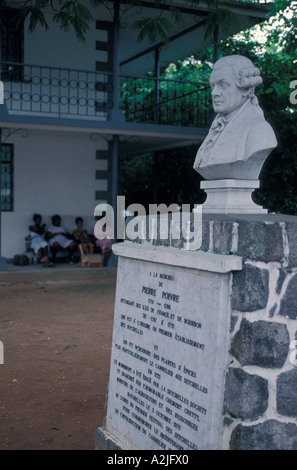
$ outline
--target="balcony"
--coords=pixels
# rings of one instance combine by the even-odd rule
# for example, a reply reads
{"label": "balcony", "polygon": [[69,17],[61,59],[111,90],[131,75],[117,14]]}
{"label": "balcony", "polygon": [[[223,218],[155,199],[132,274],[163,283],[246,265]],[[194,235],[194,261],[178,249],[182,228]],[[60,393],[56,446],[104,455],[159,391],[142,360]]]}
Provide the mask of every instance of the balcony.
{"label": "balcony", "polygon": [[[22,64],[9,62],[2,62],[2,79],[4,86],[4,99],[10,116],[34,116],[48,118],[63,118],[72,119],[75,126],[75,119],[91,120],[97,123],[110,121],[114,101],[113,74],[109,73]],[[208,84],[188,81],[157,79],[153,77],[147,77],[120,76],[120,88],[118,92],[119,106],[124,114],[126,122],[136,123],[193,127],[205,128],[211,116],[211,96]]]}

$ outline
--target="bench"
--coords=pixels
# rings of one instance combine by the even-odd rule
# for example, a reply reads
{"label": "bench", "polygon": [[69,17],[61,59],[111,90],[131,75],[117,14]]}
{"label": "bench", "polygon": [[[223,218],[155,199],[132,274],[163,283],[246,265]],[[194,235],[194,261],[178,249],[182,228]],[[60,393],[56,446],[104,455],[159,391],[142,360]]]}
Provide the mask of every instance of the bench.
{"label": "bench", "polygon": [[[74,262],[80,262],[82,267],[97,267],[106,266],[109,258],[111,253],[107,253],[103,257],[96,246],[94,250],[94,255],[87,255],[83,252],[82,248],[79,244],[77,250],[74,252],[73,257]],[[35,254],[31,244],[32,242],[32,238],[30,234],[25,237],[25,245],[26,249],[24,254],[28,256],[29,260],[29,264],[40,264],[40,259],[38,255],[39,254]],[[68,253],[68,249],[61,248],[56,256],[56,261],[61,262],[65,261],[67,257]],[[50,251],[49,256],[50,258]]]}
{"label": "bench", "polygon": [[[40,260],[39,255],[34,253],[34,251],[32,247],[32,238],[30,234],[29,235],[25,237],[25,253],[29,258],[29,263],[32,264],[40,264]],[[58,262],[63,261],[67,258],[68,252],[67,247],[66,249],[62,248],[61,248],[57,254],[56,257],[56,261]],[[78,247],[78,249],[73,253],[73,258],[75,262],[79,262],[81,254]],[[49,258],[51,252],[49,247]]]}

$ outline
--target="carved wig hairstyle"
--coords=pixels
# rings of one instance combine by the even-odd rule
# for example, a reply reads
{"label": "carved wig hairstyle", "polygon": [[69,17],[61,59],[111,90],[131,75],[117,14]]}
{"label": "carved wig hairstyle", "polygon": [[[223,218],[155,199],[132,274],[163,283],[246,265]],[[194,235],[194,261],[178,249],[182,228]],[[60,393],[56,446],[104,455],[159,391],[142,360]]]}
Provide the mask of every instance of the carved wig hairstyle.
{"label": "carved wig hairstyle", "polygon": [[260,75],[260,70],[254,66],[250,59],[240,55],[224,56],[214,64],[214,70],[219,67],[223,65],[227,66],[232,67],[234,74],[236,86],[241,89],[246,92],[245,93],[251,100],[253,104],[258,104],[258,101],[254,93],[255,87],[263,83],[262,77]]}

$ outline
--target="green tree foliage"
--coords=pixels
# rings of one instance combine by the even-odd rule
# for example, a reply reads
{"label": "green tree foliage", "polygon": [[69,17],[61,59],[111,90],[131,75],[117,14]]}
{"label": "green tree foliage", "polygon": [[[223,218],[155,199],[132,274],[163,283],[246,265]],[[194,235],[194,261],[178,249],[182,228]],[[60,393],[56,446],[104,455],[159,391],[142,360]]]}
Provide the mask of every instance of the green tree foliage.
{"label": "green tree foliage", "polygon": [[[155,152],[156,153],[121,158],[119,165],[119,194],[125,195],[127,206],[136,201],[143,204],[148,212],[148,207],[150,203],[180,204],[189,204],[193,206],[204,202],[206,195],[200,188],[200,182],[201,178],[197,172],[192,169],[198,145],[188,147]],[[211,63],[207,61],[201,61],[189,56],[183,60],[171,64],[161,72],[161,79],[181,81],[177,89],[174,83],[161,82],[160,99],[169,98],[164,104],[164,123],[188,126],[197,125],[198,109],[193,92],[197,87],[190,84],[208,84],[209,77],[211,72]],[[148,78],[126,83],[122,91],[122,98],[126,100],[127,110],[139,105],[141,110],[144,103],[154,102],[154,82]],[[203,128],[212,115],[210,93],[207,89],[208,102],[201,102],[199,108],[204,120]],[[152,112],[148,122],[154,123],[154,118]],[[139,122],[143,122],[143,116],[139,115]],[[169,121],[174,114],[174,122]],[[158,118],[162,123],[162,114]],[[153,75],[149,72],[148,77]],[[178,100],[177,96],[182,96]]]}
{"label": "green tree foliage", "polygon": [[193,169],[193,164],[197,148],[192,146],[190,147],[180,148],[168,151],[160,151],[143,155],[132,156],[121,159],[119,163],[119,171],[120,175],[119,186],[119,194],[125,196],[127,206],[135,202],[142,203],[148,212],[149,205],[154,203],[175,204],[190,204],[193,209],[195,204],[200,204],[204,202],[206,197],[204,191],[200,190],[200,181],[202,178]]}
{"label": "green tree foliage", "polygon": [[[262,186],[255,194],[256,201],[271,211],[297,214],[297,162],[296,145],[297,137],[296,114],[297,105],[290,102],[290,83],[297,79],[297,33],[297,1],[275,0],[271,19],[261,27],[267,36],[264,44],[257,41],[248,30],[241,38],[234,38],[219,44],[220,55],[241,54],[249,57],[260,69],[265,83],[256,90],[265,115],[277,134],[278,146],[266,161],[260,176]],[[192,148],[158,153],[158,200],[168,204],[172,202],[183,203],[202,203],[203,196],[199,188],[199,176],[192,167],[196,149]],[[21,17],[29,19],[29,27],[32,32],[38,24],[48,29],[45,13],[49,8],[53,10],[53,19],[65,30],[73,29],[80,40],[84,40],[92,20],[92,16],[86,4],[77,0],[25,0],[18,3]],[[128,194],[131,201],[149,203],[154,185],[154,155],[145,155],[123,159],[120,164],[120,187],[123,194]],[[138,32],[138,40],[148,38],[150,42],[161,41],[166,44],[174,23],[182,27],[183,19],[180,9],[169,0],[155,0],[155,13],[149,18],[139,18],[134,26]],[[163,78],[203,82],[207,81],[211,70],[211,63],[217,55],[211,46],[193,57],[169,66],[163,73]],[[226,33],[235,19],[233,14],[218,0],[204,0],[208,6],[209,14],[206,22],[205,35],[216,42],[218,26]],[[135,95],[135,84],[130,83],[122,89],[122,102],[128,100],[129,109],[138,99],[141,107],[143,99],[150,101],[155,95],[155,82],[137,83],[139,94]],[[191,85],[184,85],[182,103],[181,107],[172,109],[178,124],[193,125],[193,120],[187,115],[185,110],[194,109],[193,100],[187,101]],[[141,0],[121,0],[126,7],[141,5]],[[94,6],[104,4],[104,0],[91,0]],[[201,0],[186,0],[192,5],[198,5]],[[165,92],[161,85],[159,92],[161,99]],[[206,102],[198,107],[206,108],[210,105]],[[156,116],[153,111],[151,121],[155,123]],[[173,100],[169,100],[167,106],[168,112]],[[169,9],[170,18],[163,13]],[[1,5],[5,4],[4,0],[0,0]],[[174,93],[172,88],[169,95]]]}
{"label": "green tree foliage", "polygon": [[185,60],[168,66],[161,75],[161,80],[157,81],[153,76],[153,72],[149,72],[146,77],[131,79],[122,84],[120,106],[125,112],[126,121],[172,125],[180,125],[190,127],[205,127],[210,119],[212,113],[211,108],[211,98],[208,80],[210,68],[207,64],[199,63],[192,57]]}
{"label": "green tree foliage", "polygon": [[264,44],[254,39],[249,31],[240,39],[230,39],[221,44],[222,55],[241,54],[250,58],[256,66],[260,68],[264,84],[256,89],[256,93],[267,120],[272,126],[277,136],[278,146],[270,155],[266,161],[260,174],[261,188],[255,192],[255,201],[265,207],[270,211],[296,215],[297,211],[297,156],[296,152],[297,132],[296,120],[297,112],[297,105],[292,104],[290,100],[291,89],[289,84],[297,78],[297,53],[295,44],[296,40],[296,25],[297,2],[291,2],[290,8],[284,8],[288,2],[275,2],[275,15],[269,21],[261,27],[266,36],[266,40]]}
{"label": "green tree foliage", "polygon": [[144,205],[147,209],[150,203],[152,203],[153,179],[153,154],[150,153],[139,156],[128,156],[119,160],[119,174],[120,176],[118,186],[118,194],[125,196],[127,208],[131,204],[137,202]]}
{"label": "green tree foliage", "polygon": [[[278,146],[270,155],[266,161],[260,174],[261,188],[254,193],[255,201],[266,208],[271,212],[276,212],[297,215],[297,155],[296,151],[297,133],[296,119],[297,109],[297,104],[291,103],[290,95],[293,91],[290,87],[290,83],[297,79],[296,22],[297,14],[297,2],[291,2],[288,9],[288,2],[275,2],[274,14],[268,23],[262,26],[262,30],[265,34],[265,42],[258,40],[251,31],[247,31],[239,37],[230,38],[220,44],[220,55],[240,54],[250,58],[254,64],[260,68],[264,83],[255,90],[267,120],[272,126],[277,136]],[[182,203],[201,203],[203,198],[202,194],[199,190],[199,175],[192,169],[195,153],[193,148],[163,152],[159,152],[159,187],[158,200],[168,204],[173,202]],[[208,48],[198,55],[170,65],[164,72],[164,77],[191,80],[207,80],[211,71],[211,62],[213,54],[212,48]],[[152,191],[152,187],[148,184],[147,191]],[[134,185],[130,179],[132,194]]]}
{"label": "green tree foliage", "polygon": [[68,31],[73,28],[79,40],[84,41],[85,39],[85,35],[89,30],[92,19],[92,15],[87,7],[77,0],[70,0],[66,1],[60,0],[28,0],[19,3],[19,13],[21,21],[28,18],[29,22],[29,29],[32,33],[38,25],[39,25],[46,29],[49,28],[46,18],[45,10],[51,9],[53,12],[53,21],[59,24],[64,31]]}
{"label": "green tree foliage", "polygon": [[[45,12],[51,9],[54,13],[53,20],[59,24],[63,30],[67,31],[73,28],[78,38],[83,41],[93,19],[90,9],[86,4],[78,0],[19,0],[18,5],[21,19],[29,18],[29,30],[33,32],[38,24],[47,29],[48,29]],[[151,44],[161,40],[165,44],[168,42],[170,33],[175,25],[182,27],[184,23],[184,18],[180,7],[169,0],[154,0],[155,12],[149,17],[141,17],[134,22],[133,28],[138,31],[138,43],[147,38]],[[205,36],[212,39],[214,33],[218,25],[226,32],[228,32],[232,23],[237,20],[235,16],[229,8],[222,7],[219,0],[204,0],[208,7],[209,13],[206,24]],[[128,9],[134,6],[140,6],[144,3],[140,0],[114,0],[114,3],[122,4],[123,7]],[[105,0],[93,0],[88,3],[94,6],[100,6],[106,4]],[[203,0],[187,0],[188,5],[198,6]],[[168,19],[164,13],[168,11],[170,14]],[[5,0],[0,0],[0,4],[5,5]]]}

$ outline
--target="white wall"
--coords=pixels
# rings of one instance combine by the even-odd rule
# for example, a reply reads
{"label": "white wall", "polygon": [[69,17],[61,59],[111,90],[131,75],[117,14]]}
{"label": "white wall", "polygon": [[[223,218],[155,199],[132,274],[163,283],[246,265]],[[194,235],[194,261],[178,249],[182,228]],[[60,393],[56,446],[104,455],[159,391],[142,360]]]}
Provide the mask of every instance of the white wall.
{"label": "white wall", "polygon": [[95,70],[95,66],[96,60],[100,60],[99,53],[95,48],[96,40],[100,39],[98,31],[95,27],[96,20],[111,21],[112,19],[106,8],[92,8],[88,5],[93,14],[93,21],[90,26],[90,30],[86,34],[86,38],[85,42],[79,41],[72,29],[67,32],[63,31],[57,23],[52,21],[52,13],[47,14],[47,20],[50,28],[47,30],[39,26],[33,32],[29,32],[28,27],[28,20],[25,25],[24,58],[24,63],[28,64],[50,66],[86,70]]}
{"label": "white wall", "polygon": [[88,133],[53,131],[35,131],[31,130],[26,138],[17,133],[5,141],[14,144],[14,212],[2,212],[1,235],[1,255],[9,259],[25,250],[24,238],[28,233],[28,227],[32,221],[32,217],[35,212],[40,213],[48,226],[51,222],[51,217],[57,213],[61,215],[63,224],[71,233],[75,226],[75,217],[82,216],[85,220],[85,227],[91,232],[95,223],[93,215],[96,206],[95,191],[100,189],[100,182],[96,181],[95,174],[99,160],[96,160],[96,150],[107,150],[107,143],[102,139],[95,142],[91,141]]}

